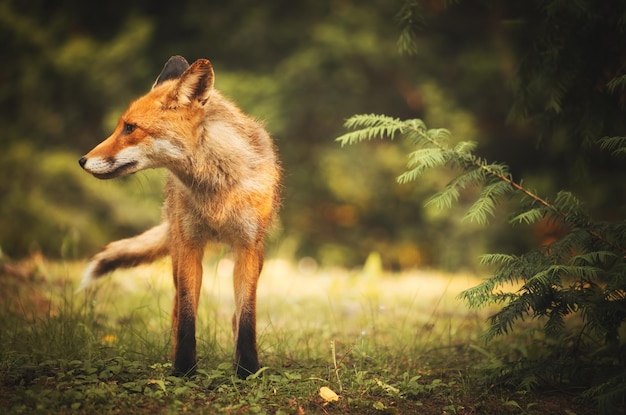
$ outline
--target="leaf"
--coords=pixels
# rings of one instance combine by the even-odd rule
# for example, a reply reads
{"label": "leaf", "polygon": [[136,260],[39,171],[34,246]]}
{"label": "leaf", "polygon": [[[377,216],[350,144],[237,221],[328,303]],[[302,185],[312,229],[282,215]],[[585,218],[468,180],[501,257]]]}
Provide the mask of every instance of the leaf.
{"label": "leaf", "polygon": [[413,55],[417,53],[417,35],[425,26],[424,14],[420,2],[416,1],[405,1],[401,3],[400,9],[395,17],[400,30],[398,41],[398,48],[400,52],[409,55]]}
{"label": "leaf", "polygon": [[384,411],[385,410],[389,408],[380,401],[377,401],[371,406],[375,409],[380,411]]}
{"label": "leaf", "polygon": [[429,168],[438,167],[443,165],[448,161],[447,153],[438,148],[423,148],[415,151],[410,154],[409,157],[408,167],[413,167],[418,166],[422,167],[422,170]]}
{"label": "leaf", "polygon": [[473,141],[461,141],[455,146],[454,150],[457,154],[462,155],[470,154],[476,149],[477,145],[477,143]]}
{"label": "leaf", "polygon": [[410,153],[407,167],[410,169],[397,178],[398,183],[403,184],[413,181],[423,174],[426,169],[438,167],[445,165],[450,160],[450,152],[441,150],[440,148],[422,148]]}
{"label": "leaf", "polygon": [[427,135],[432,142],[439,145],[447,148],[447,144],[451,136],[451,134],[449,130],[442,128],[432,129],[427,131]]}
{"label": "leaf", "polygon": [[571,265],[579,262],[590,265],[601,263],[605,263],[610,260],[617,258],[616,254],[610,251],[596,251],[587,253],[573,256],[570,261]]}
{"label": "leaf", "polygon": [[319,396],[327,403],[339,400],[339,396],[331,389],[325,386],[321,386],[319,392]]}
{"label": "leaf", "polygon": [[399,389],[393,386],[381,381],[378,379],[376,379],[376,384],[380,387],[386,392],[391,395],[397,395],[401,392],[400,391]]}
{"label": "leaf", "polygon": [[543,218],[545,213],[545,209],[541,208],[535,208],[528,210],[517,215],[509,219],[509,223],[525,223],[530,225],[539,221]]}
{"label": "leaf", "polygon": [[158,385],[161,390],[165,392],[166,392],[166,388],[165,383],[163,380],[159,379],[151,379],[146,383],[150,384],[154,384]]}
{"label": "leaf", "polygon": [[488,216],[495,217],[495,205],[498,200],[514,189],[506,182],[500,181],[496,181],[485,185],[484,186],[479,197],[476,201],[468,210],[463,219],[473,221],[483,225],[488,223]]}
{"label": "leaf", "polygon": [[376,138],[388,138],[393,139],[397,133],[401,133],[403,129],[407,128],[406,124],[398,119],[381,115],[370,114],[366,115],[356,115],[345,121],[344,126],[349,129],[361,129],[344,134],[335,140],[340,142],[342,146]]}
{"label": "leaf", "polygon": [[480,257],[480,263],[483,265],[506,264],[510,263],[516,260],[516,257],[506,254],[485,254]]}
{"label": "leaf", "polygon": [[258,371],[254,373],[249,375],[246,379],[249,380],[257,379],[261,377],[263,372],[264,372],[269,368],[267,367],[263,367],[258,370]]}
{"label": "leaf", "polygon": [[599,140],[600,148],[604,150],[611,151],[613,156],[622,155],[626,155],[626,137],[618,136],[613,137],[605,137]]}
{"label": "leaf", "polygon": [[438,209],[449,208],[452,206],[453,202],[457,201],[460,195],[459,191],[455,185],[447,185],[444,189],[430,197],[423,206],[429,207],[427,206],[435,205]]}
{"label": "leaf", "polygon": [[617,89],[623,90],[625,88],[626,84],[626,75],[622,75],[611,79],[612,80],[607,83],[607,88],[611,93],[615,93]]}

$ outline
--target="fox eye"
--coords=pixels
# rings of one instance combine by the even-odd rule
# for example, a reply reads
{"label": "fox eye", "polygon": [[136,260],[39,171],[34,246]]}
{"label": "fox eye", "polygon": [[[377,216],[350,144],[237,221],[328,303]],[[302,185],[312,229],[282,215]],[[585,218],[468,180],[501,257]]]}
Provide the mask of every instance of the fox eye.
{"label": "fox eye", "polygon": [[126,135],[132,134],[135,130],[137,127],[136,125],[128,123],[125,122],[123,126],[123,133]]}

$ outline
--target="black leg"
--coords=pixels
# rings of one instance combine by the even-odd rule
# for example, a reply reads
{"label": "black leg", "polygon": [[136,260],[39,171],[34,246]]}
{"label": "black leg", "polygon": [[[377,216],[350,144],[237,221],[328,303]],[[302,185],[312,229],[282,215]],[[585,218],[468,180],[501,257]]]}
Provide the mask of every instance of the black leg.
{"label": "black leg", "polygon": [[173,374],[176,376],[186,376],[191,375],[195,372],[196,366],[196,349],[195,326],[195,317],[187,315],[180,315],[178,321],[178,326],[176,334],[176,344]]}
{"label": "black leg", "polygon": [[241,317],[238,330],[236,350],[235,361],[236,370],[238,378],[245,379],[250,375],[256,373],[259,369],[259,365],[256,344],[255,321],[253,314],[243,312]]}

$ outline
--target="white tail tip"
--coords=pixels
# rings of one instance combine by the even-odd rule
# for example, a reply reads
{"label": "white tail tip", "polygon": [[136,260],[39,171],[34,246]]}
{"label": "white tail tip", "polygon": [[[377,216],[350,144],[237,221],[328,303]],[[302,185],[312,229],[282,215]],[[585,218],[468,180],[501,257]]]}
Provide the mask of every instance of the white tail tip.
{"label": "white tail tip", "polygon": [[96,267],[96,262],[92,260],[88,265],[84,271],[82,279],[78,287],[75,292],[78,293],[83,291],[90,286],[92,282],[96,279],[93,274]]}

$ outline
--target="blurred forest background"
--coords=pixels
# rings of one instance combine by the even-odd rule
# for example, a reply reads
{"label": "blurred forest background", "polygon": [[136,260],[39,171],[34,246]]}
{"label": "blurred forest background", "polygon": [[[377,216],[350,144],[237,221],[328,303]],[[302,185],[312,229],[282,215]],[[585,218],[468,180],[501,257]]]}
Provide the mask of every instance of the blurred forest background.
{"label": "blurred forest background", "polygon": [[[129,178],[103,182],[90,177],[78,167],[78,158],[109,135],[127,103],[147,91],[169,56],[180,53],[190,61],[208,57],[216,70],[216,86],[247,112],[265,121],[277,144],[285,170],[283,209],[269,250],[296,258],[310,256],[323,265],[355,266],[363,263],[371,252],[380,253],[385,268],[434,267],[452,270],[477,267],[477,257],[484,252],[519,252],[558,237],[558,226],[544,221],[530,229],[509,228],[505,220],[494,220],[488,228],[461,221],[464,210],[477,196],[469,188],[457,207],[444,211],[424,207],[424,200],[445,185],[455,172],[432,171],[413,185],[398,185],[394,179],[404,170],[409,143],[381,141],[343,148],[333,139],[344,133],[343,121],[355,113],[379,113],[401,118],[422,118],[430,128],[447,127],[458,140],[476,140],[480,156],[509,164],[514,178],[545,196],[566,188],[585,201],[595,218],[610,220],[625,217],[624,163],[591,144],[600,137],[624,135],[624,75],[626,67],[626,8],[622,1],[573,1],[318,0],[261,2],[249,0],[209,1],[158,1],[0,0],[0,33],[3,60],[0,75],[0,250],[12,259],[39,252],[51,258],[77,259],[87,257],[107,242],[142,231],[159,221],[164,172],[143,172]],[[399,40],[413,38],[414,54],[399,53]]]}

